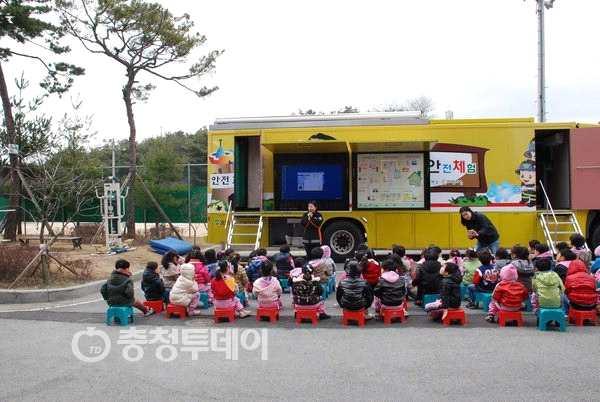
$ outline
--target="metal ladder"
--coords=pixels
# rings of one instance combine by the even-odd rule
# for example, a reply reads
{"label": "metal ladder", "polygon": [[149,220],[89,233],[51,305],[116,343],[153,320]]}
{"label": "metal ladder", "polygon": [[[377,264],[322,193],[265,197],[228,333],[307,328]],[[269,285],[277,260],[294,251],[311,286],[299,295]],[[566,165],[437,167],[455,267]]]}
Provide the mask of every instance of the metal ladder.
{"label": "metal ladder", "polygon": [[[227,237],[225,248],[253,247],[253,249],[259,248],[262,235],[263,225],[263,216],[258,213],[237,213],[231,209],[226,221]],[[242,240],[245,239],[254,240],[254,242],[244,241]],[[234,240],[239,240],[239,242],[234,242]]]}
{"label": "metal ladder", "polygon": [[[579,234],[584,236],[574,211],[555,211],[552,206],[542,181],[540,179],[539,183],[543,191],[547,203],[548,209],[539,213],[538,218],[545,237],[546,242],[554,254],[557,254],[556,243],[560,241],[567,241],[572,234]],[[587,242],[584,247],[588,249]]]}

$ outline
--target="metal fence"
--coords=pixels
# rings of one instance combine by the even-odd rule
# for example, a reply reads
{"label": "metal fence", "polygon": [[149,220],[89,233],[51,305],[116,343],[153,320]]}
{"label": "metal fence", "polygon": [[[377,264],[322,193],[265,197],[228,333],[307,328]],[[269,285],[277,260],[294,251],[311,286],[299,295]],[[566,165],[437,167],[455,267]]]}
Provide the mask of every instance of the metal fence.
{"label": "metal fence", "polygon": [[[206,185],[207,169],[207,164],[186,164],[179,165],[182,169],[181,179],[175,183],[179,185],[177,190],[162,195],[165,203],[160,205],[168,217],[175,223],[185,223],[190,225],[196,223],[205,223],[207,216],[207,189]],[[163,221],[156,210],[149,203],[145,203],[142,195],[137,197],[135,218],[137,223],[152,224]],[[102,222],[99,200],[92,200],[74,220],[82,222]],[[33,222],[34,208],[29,202],[24,201],[22,206],[24,221]],[[128,166],[116,166],[115,175],[122,183],[128,175]],[[72,214],[67,210],[62,210],[56,218],[64,220]],[[104,167],[102,180],[112,175],[112,167]],[[8,197],[0,195],[0,206],[8,206]],[[143,175],[145,166],[138,166],[138,172]],[[0,213],[0,221],[4,215]]]}

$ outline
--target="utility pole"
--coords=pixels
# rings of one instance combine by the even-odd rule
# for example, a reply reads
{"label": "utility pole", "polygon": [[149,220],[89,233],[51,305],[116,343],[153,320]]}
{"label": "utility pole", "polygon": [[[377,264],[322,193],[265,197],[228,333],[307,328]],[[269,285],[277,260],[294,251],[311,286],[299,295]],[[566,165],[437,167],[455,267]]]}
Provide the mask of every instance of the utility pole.
{"label": "utility pole", "polygon": [[538,20],[538,118],[539,122],[546,122],[546,99],[545,76],[545,9],[549,9],[553,7],[555,0],[536,0],[536,9]]}

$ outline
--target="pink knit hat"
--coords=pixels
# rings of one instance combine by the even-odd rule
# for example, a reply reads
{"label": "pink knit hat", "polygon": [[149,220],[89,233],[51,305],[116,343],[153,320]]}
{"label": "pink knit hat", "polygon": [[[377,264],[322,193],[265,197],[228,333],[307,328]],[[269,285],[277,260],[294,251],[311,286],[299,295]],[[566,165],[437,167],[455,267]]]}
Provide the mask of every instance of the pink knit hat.
{"label": "pink knit hat", "polygon": [[518,273],[516,268],[511,264],[509,264],[501,269],[500,274],[500,279],[503,281],[516,281],[518,278]]}
{"label": "pink knit hat", "polygon": [[600,245],[598,246],[597,246],[594,252],[594,253],[596,257],[600,257]]}

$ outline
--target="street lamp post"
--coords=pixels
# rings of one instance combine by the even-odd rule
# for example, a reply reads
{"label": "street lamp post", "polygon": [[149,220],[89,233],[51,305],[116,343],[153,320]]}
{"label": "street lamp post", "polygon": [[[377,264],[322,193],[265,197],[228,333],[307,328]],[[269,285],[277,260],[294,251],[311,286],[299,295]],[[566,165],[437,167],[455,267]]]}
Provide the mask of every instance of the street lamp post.
{"label": "street lamp post", "polygon": [[539,122],[546,122],[546,114],[545,67],[545,9],[549,9],[553,7],[555,0],[536,0],[536,10],[538,18],[538,116]]}

